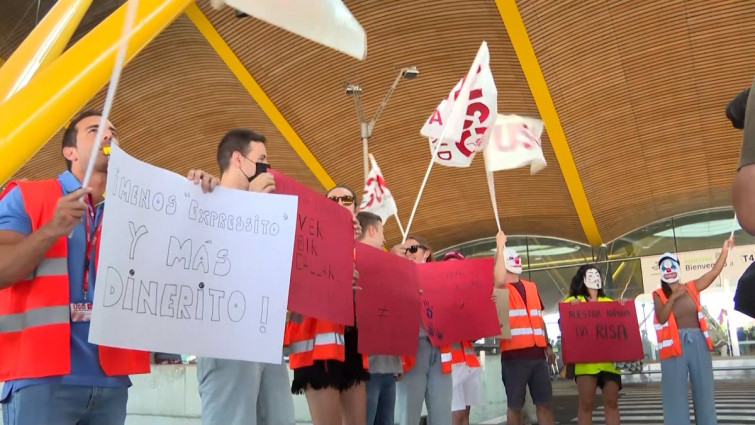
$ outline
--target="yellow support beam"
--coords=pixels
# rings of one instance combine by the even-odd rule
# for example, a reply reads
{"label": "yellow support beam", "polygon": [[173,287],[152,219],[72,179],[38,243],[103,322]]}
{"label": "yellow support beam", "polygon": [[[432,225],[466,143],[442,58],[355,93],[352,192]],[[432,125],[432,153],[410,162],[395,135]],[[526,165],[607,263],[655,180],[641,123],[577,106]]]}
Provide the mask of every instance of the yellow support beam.
{"label": "yellow support beam", "polygon": [[257,103],[322,185],[327,189],[335,186],[335,182],[312,153],[290,124],[232,50],[206,16],[195,3],[186,8],[186,14],[224,62],[229,69]]}
{"label": "yellow support beam", "polygon": [[574,205],[588,242],[593,246],[600,246],[603,242],[596,224],[567,140],[543,74],[515,0],[496,0],[497,7],[515,51],[548,134]]}
{"label": "yellow support beam", "polygon": [[[39,73],[22,89],[0,107],[0,184],[6,181],[28,160],[78,111],[108,82],[111,76],[126,14],[127,2],[118,9],[47,67]],[[193,0],[140,0],[126,53],[126,63],[181,14]]]}
{"label": "yellow support beam", "polygon": [[60,56],[92,2],[92,0],[58,0],[50,10],[8,59],[6,64],[0,70],[0,105],[6,101],[28,83],[36,73],[42,70]]}

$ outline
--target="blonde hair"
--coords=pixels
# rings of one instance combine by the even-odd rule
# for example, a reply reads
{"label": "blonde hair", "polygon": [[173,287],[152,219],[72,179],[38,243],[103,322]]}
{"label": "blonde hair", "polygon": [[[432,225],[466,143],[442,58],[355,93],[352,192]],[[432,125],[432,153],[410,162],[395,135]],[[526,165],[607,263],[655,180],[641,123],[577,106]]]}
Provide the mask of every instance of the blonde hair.
{"label": "blonde hair", "polygon": [[225,1],[223,0],[210,0],[210,2],[213,8],[218,9],[223,8],[221,7],[225,5]]}

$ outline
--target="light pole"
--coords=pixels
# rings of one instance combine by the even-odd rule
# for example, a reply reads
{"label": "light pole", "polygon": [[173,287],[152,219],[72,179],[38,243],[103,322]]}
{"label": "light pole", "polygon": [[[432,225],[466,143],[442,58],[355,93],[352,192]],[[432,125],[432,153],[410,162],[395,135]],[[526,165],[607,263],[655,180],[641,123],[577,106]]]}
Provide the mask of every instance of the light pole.
{"label": "light pole", "polygon": [[414,66],[410,66],[399,70],[398,74],[383,100],[377,109],[372,119],[368,122],[365,118],[360,98],[362,90],[361,86],[357,84],[347,84],[345,90],[346,95],[353,96],[360,125],[360,132],[363,148],[364,176],[366,181],[369,170],[368,157],[368,142],[372,135],[377,120],[379,116],[385,108],[392,94],[402,78],[413,79],[419,75],[418,69]]}

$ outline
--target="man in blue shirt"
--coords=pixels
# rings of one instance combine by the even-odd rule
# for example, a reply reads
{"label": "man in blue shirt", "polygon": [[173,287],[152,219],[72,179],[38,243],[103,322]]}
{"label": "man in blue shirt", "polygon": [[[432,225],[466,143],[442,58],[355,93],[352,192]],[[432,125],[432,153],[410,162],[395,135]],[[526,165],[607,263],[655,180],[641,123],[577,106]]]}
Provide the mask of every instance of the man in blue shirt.
{"label": "man in blue shirt", "polygon": [[[0,294],[34,273],[50,249],[62,236],[67,236],[67,272],[71,309],[70,332],[70,373],[65,375],[10,380],[4,384],[0,397],[5,425],[87,424],[92,425],[124,424],[126,415],[127,389],[131,384],[129,376],[107,376],[101,367],[98,346],[88,343],[90,305],[93,300],[96,271],[96,242],[102,220],[107,172],[108,156],[101,150],[97,156],[88,188],[82,188],[81,183],[87,168],[101,117],[98,111],[86,111],[72,121],[63,136],[62,151],[69,169],[57,176],[63,195],[58,201],[51,220],[34,229],[19,186],[14,187],[0,201]],[[217,179],[199,170],[191,170],[189,177],[197,183],[202,182],[204,191],[209,191],[218,183]],[[66,347],[49,347],[49,351],[37,349],[31,362],[45,363],[45,358],[55,352],[65,352]],[[109,122],[102,134],[102,146],[107,147],[116,142],[117,132]],[[0,332],[10,332],[11,319],[0,312]]]}

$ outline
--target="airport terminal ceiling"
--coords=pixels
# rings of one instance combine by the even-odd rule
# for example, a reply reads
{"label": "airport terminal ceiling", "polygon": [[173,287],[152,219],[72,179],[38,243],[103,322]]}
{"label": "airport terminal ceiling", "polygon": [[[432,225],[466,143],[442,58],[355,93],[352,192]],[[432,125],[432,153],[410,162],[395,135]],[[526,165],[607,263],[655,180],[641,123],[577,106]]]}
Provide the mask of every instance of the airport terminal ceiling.
{"label": "airport terminal ceiling", "polygon": [[[519,16],[506,15],[512,0],[429,1],[348,0],[344,1],[368,34],[367,58],[362,62],[252,18],[237,18],[232,9],[212,10],[208,0],[197,0],[199,10],[190,8],[142,51],[124,70],[112,114],[124,148],[140,159],[182,174],[197,166],[217,173],[214,150],[225,131],[236,126],[250,127],[266,135],[271,164],[319,191],[333,181],[347,184],[361,193],[363,179],[360,131],[353,100],[343,92],[346,82],[361,84],[365,116],[371,117],[400,68],[415,65],[421,73],[416,79],[402,80],[376,125],[370,146],[398,203],[399,215],[405,226],[430,158],[429,145],[418,131],[435,107],[467,70],[482,40],[488,41],[500,112],[540,117],[539,109],[552,101],[559,119],[547,121],[542,141],[548,168],[531,177],[527,169],[496,172],[496,187],[502,226],[511,234],[543,235],[598,245],[651,222],[686,212],[729,205],[729,185],[736,169],[741,135],[727,120],[723,111],[731,98],[749,84],[755,72],[755,1],[517,1]],[[438,248],[493,235],[497,231],[480,156],[469,169],[434,167],[411,230],[424,235]],[[37,0],[0,0],[0,57],[6,59],[35,25]],[[62,168],[59,134],[16,174],[24,178],[49,177]],[[119,6],[123,1],[94,0],[72,43]],[[507,32],[502,13],[509,24],[520,16],[529,37]],[[401,237],[393,220],[386,227],[389,244]],[[532,48],[537,59],[520,61],[516,53]],[[89,104],[95,108],[104,101],[104,88]],[[299,156],[301,140],[315,158]],[[241,60],[236,77],[227,64],[236,59]],[[545,78],[545,87],[531,86],[539,74]],[[39,1],[42,15],[54,1]],[[266,96],[281,114],[272,113]]]}

